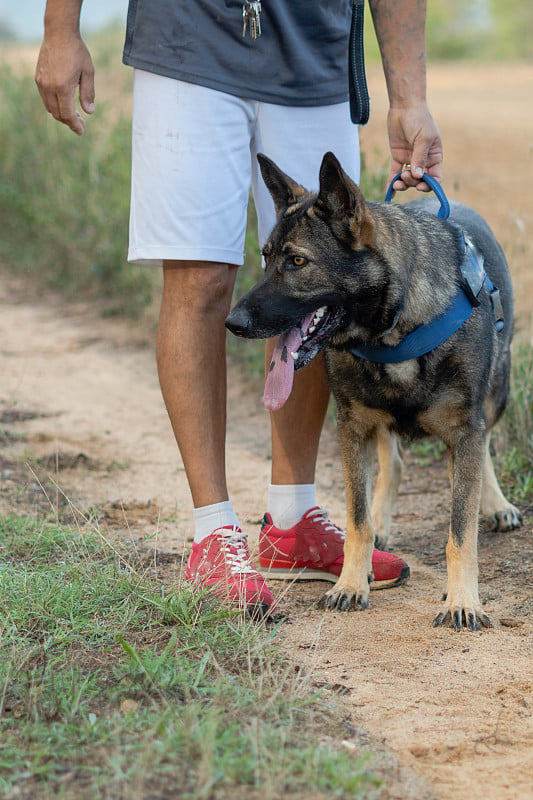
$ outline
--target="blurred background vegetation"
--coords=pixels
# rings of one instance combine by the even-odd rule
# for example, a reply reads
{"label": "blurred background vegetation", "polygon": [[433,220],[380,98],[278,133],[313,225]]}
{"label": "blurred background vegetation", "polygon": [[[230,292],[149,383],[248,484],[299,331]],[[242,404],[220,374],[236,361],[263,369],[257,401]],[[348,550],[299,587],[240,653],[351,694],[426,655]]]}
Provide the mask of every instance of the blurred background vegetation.
{"label": "blurred background vegetation", "polygon": [[[426,34],[428,60],[476,60],[480,61],[519,60],[531,60],[533,56],[533,3],[529,0],[427,0],[427,17]],[[366,54],[368,60],[378,60],[379,52],[369,18],[366,27]]]}

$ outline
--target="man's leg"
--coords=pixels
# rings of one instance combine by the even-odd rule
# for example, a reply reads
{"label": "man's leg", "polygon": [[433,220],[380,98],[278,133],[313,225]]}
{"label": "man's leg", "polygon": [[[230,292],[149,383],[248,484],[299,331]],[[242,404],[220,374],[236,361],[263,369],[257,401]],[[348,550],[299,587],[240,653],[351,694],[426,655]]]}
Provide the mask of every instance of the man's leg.
{"label": "man's leg", "polygon": [[205,506],[228,499],[225,466],[226,404],[226,335],[224,321],[229,311],[237,268],[231,265],[199,262],[165,261],[163,292],[157,339],[157,361],[160,382],[164,400],[181,454],[195,507]]}
{"label": "man's leg", "polygon": [[[315,469],[321,432],[327,410],[330,392],[325,371],[323,358],[320,354],[306,367],[296,374],[292,391],[285,405],[277,411],[271,413],[272,449],[272,484],[313,484],[315,477]],[[267,345],[266,360],[269,365],[273,349],[273,342],[269,341]]]}
{"label": "man's leg", "polygon": [[226,335],[224,322],[229,310],[237,267],[227,264],[165,260],[163,293],[157,339],[157,362],[162,393],[184,465],[194,505],[195,523],[195,543],[186,568],[186,577],[202,587],[211,586],[219,596],[246,609],[264,613],[272,604],[274,597],[251,562],[245,535],[241,531],[228,498],[225,463],[226,415]]}

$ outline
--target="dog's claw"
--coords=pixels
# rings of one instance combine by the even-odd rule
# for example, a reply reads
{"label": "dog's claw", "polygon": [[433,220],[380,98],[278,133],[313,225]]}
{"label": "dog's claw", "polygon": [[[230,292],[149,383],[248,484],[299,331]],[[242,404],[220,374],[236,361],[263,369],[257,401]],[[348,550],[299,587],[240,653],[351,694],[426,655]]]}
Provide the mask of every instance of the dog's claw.
{"label": "dog's claw", "polygon": [[514,505],[510,505],[505,508],[493,514],[487,521],[487,525],[490,531],[497,532],[504,532],[514,530],[522,526],[523,520],[522,513]]}
{"label": "dog's claw", "polygon": [[467,616],[467,626],[469,630],[473,631],[477,631],[481,630],[481,628],[477,621],[476,616],[473,612],[469,612]]}
{"label": "dog's claw", "polygon": [[351,592],[339,592],[331,595],[325,594],[318,602],[318,607],[327,610],[335,610],[345,612],[353,610],[364,610],[368,608],[368,601],[364,595]]}
{"label": "dog's claw", "polygon": [[437,627],[445,625],[451,616],[449,611],[445,612],[442,612],[437,615],[434,620],[433,625],[435,627]]}
{"label": "dog's claw", "polygon": [[458,632],[462,631],[465,626],[471,632],[481,631],[483,627],[492,629],[493,625],[489,617],[483,612],[476,612],[472,610],[455,609],[453,613],[449,610],[445,610],[436,616],[433,623],[434,627],[444,626],[448,625]]}
{"label": "dog's claw", "polygon": [[351,608],[355,607],[355,597],[348,595],[341,595],[337,604],[338,610],[343,611],[347,611],[351,610]]}

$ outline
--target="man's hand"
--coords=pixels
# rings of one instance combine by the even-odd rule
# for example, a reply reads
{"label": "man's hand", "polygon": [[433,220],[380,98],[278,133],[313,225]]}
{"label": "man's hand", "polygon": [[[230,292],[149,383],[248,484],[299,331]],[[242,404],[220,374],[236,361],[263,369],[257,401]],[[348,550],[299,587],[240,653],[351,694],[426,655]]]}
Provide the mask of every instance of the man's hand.
{"label": "man's hand", "polygon": [[425,102],[405,108],[390,108],[388,115],[388,131],[392,162],[387,184],[400,172],[402,177],[393,184],[394,191],[401,191],[413,186],[420,191],[430,191],[428,184],[420,180],[423,174],[427,173],[438,180],[442,180],[443,149],[439,131]]}
{"label": "man's hand", "polygon": [[45,37],[38,56],[35,78],[40,94],[46,109],[57,120],[65,124],[76,134],[82,135],[85,128],[85,121],[75,105],[75,92],[79,87],[79,99],[82,110],[87,114],[94,113],[94,69],[91,57],[87,48],[79,35],[73,33],[59,38]]}

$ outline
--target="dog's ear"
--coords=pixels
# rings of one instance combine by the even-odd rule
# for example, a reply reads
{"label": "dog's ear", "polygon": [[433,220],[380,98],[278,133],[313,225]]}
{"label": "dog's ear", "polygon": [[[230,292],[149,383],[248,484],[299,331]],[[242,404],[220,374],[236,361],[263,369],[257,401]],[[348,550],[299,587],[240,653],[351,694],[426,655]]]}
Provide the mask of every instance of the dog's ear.
{"label": "dog's ear", "polygon": [[324,155],[319,173],[320,187],[317,202],[326,212],[329,216],[349,222],[355,236],[362,239],[366,242],[370,240],[373,232],[373,222],[362,193],[357,185],[343,170],[338,160],[333,153],[329,152]]}
{"label": "dog's ear", "polygon": [[258,154],[257,157],[264,181],[273,199],[277,214],[284,210],[289,206],[293,204],[306,194],[306,190],[299,184],[288,176],[270,159],[262,154]]}

